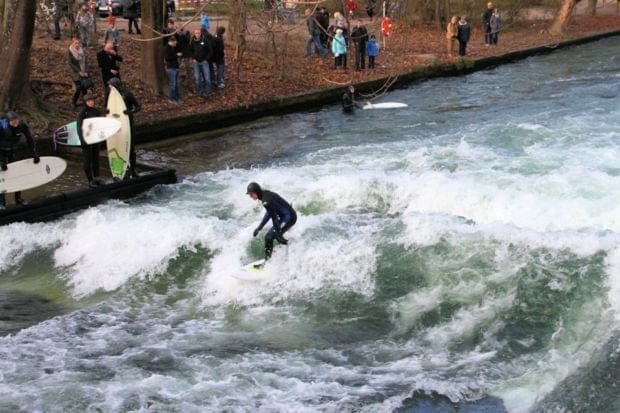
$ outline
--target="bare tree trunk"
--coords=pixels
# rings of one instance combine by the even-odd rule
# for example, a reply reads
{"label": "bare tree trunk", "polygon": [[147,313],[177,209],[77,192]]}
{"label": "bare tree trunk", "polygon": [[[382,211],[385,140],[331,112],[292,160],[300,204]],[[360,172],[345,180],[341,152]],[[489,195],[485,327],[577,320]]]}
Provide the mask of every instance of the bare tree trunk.
{"label": "bare tree trunk", "polygon": [[588,14],[592,16],[596,15],[597,4],[597,0],[588,0],[587,11],[588,9]]}
{"label": "bare tree trunk", "polygon": [[149,42],[143,42],[143,47],[141,48],[142,68],[142,79],[147,86],[157,95],[162,95],[166,81],[163,54],[162,41],[157,32],[162,33],[164,28],[164,9],[165,5],[163,0],[142,0],[142,39],[155,39]]}
{"label": "bare tree trunk", "polygon": [[443,29],[443,26],[441,16],[441,0],[434,0],[434,5],[435,9],[434,16],[435,23],[438,29]]}
{"label": "bare tree trunk", "polygon": [[571,20],[574,8],[576,4],[576,0],[563,0],[557,15],[552,24],[549,30],[550,33],[556,35],[560,35],[564,33],[569,24]]}
{"label": "bare tree trunk", "polygon": [[245,50],[246,44],[245,36],[247,27],[246,0],[228,0],[229,11],[230,13],[229,28],[230,38],[234,47],[235,52],[234,55],[234,59],[238,62],[240,61]]}
{"label": "bare tree trunk", "polygon": [[32,43],[37,6],[35,0],[0,0],[0,21],[2,25],[0,33],[0,56],[2,56],[2,63],[0,67],[0,110],[3,110],[20,106],[20,101],[31,101],[32,93],[30,86],[30,51]]}

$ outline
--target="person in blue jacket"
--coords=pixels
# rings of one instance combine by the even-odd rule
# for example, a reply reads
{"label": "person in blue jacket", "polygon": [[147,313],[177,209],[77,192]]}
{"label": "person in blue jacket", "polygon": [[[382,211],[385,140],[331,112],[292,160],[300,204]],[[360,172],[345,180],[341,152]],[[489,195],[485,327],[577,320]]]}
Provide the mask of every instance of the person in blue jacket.
{"label": "person in blue jacket", "polygon": [[296,223],[297,215],[292,206],[283,198],[277,193],[267,190],[263,190],[258,183],[252,182],[248,185],[246,193],[253,200],[260,200],[266,210],[266,212],[260,224],[252,233],[255,238],[270,219],[274,226],[268,231],[265,237],[265,260],[267,260],[272,256],[274,240],[276,240],[281,244],[287,245],[288,240],[284,238],[283,234],[291,228]]}
{"label": "person in blue jacket", "polygon": [[376,40],[375,35],[370,35],[370,39],[366,45],[366,51],[369,59],[369,63],[368,65],[369,69],[371,69],[375,68],[375,62],[377,55],[378,57],[379,49],[379,45]]}

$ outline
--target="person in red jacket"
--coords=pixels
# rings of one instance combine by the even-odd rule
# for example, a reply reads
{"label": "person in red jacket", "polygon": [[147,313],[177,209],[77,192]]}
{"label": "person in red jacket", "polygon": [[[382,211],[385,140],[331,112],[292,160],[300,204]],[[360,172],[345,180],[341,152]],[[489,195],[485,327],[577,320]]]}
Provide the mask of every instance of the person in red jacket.
{"label": "person in red jacket", "polygon": [[353,18],[355,10],[357,9],[357,5],[354,0],[348,0],[348,3],[347,1],[346,6],[349,12],[349,18]]}

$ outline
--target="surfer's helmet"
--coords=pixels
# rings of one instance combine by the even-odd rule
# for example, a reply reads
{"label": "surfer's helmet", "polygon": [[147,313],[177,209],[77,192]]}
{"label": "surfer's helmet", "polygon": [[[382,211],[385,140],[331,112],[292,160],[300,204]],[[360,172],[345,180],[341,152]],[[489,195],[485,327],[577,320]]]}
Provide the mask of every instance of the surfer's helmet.
{"label": "surfer's helmet", "polygon": [[254,193],[258,196],[262,195],[262,189],[259,184],[255,182],[250,182],[252,183],[248,184],[246,194],[250,195],[248,194]]}
{"label": "surfer's helmet", "polygon": [[118,89],[119,88],[121,87],[121,80],[117,77],[113,77],[108,80],[108,85],[112,86]]}

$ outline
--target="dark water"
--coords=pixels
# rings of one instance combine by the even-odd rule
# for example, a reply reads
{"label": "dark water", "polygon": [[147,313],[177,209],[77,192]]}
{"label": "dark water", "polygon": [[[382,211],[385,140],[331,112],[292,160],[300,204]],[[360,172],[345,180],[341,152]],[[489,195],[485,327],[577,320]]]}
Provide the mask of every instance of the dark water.
{"label": "dark water", "polygon": [[[0,228],[0,280],[3,336],[0,340],[0,411],[155,412],[253,411],[480,412],[619,412],[620,232],[620,88],[619,39],[612,39],[460,78],[431,81],[386,95],[383,100],[409,103],[407,110],[363,111],[344,118],[337,108],[267,119],[196,139],[180,139],[142,149],[140,159],[150,164],[177,168],[185,178],[179,185],[161,187],[129,203],[112,202],[48,224],[17,224]],[[261,256],[262,241],[251,234],[263,211],[245,196],[245,185],[254,179],[292,200],[301,217],[290,234],[290,246],[277,248],[261,283],[241,282],[230,276],[243,264]]]}

